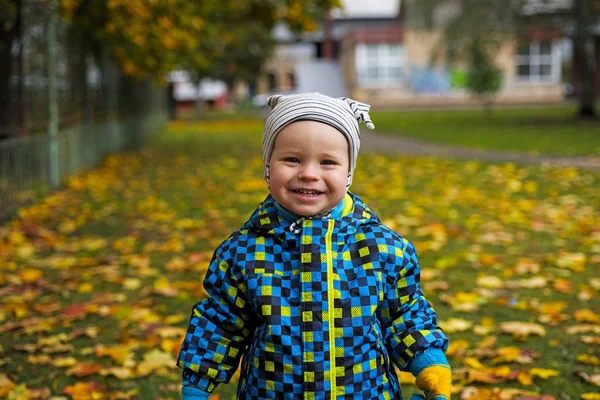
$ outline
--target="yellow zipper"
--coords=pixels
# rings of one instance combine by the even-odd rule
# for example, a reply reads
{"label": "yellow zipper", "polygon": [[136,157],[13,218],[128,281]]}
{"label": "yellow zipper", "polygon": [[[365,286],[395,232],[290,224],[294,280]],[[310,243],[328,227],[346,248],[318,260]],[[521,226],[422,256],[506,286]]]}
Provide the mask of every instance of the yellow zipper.
{"label": "yellow zipper", "polygon": [[328,316],[329,332],[330,354],[330,376],[331,398],[332,400],[336,400],[336,359],[335,336],[335,325],[334,302],[333,268],[332,243],[332,236],[334,225],[334,220],[328,220],[328,227],[325,239],[326,247],[327,271],[328,301]]}

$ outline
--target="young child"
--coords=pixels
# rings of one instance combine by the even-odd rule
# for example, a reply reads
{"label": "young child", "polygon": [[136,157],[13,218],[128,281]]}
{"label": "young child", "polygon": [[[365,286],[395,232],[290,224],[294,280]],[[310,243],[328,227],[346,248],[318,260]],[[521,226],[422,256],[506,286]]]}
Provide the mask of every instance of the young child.
{"label": "young child", "polygon": [[237,393],[238,399],[401,399],[400,384],[393,365],[417,377],[417,385],[432,399],[450,399],[451,373],[444,353],[449,342],[437,323],[436,315],[419,286],[420,270],[414,245],[382,224],[373,211],[356,195],[349,192],[360,144],[359,120],[374,129],[368,114],[369,106],[346,98],[336,99],[316,93],[272,97],[268,101],[271,111],[266,122],[262,144],[265,172],[270,194],[258,207],[247,222],[216,249],[204,281],[209,298],[194,305],[187,333],[181,348],[178,364],[183,370],[183,399],[206,399],[219,383],[228,382],[242,361]]}

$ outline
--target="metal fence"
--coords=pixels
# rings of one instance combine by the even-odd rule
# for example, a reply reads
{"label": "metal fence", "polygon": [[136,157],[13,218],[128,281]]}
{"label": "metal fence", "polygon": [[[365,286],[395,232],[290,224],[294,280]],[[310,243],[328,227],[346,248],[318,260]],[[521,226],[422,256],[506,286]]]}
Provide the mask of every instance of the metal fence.
{"label": "metal fence", "polygon": [[57,187],[68,177],[95,166],[109,154],[139,148],[149,135],[165,127],[167,119],[167,89],[153,85],[148,81],[139,82],[121,75],[106,51],[94,46],[92,51],[76,28],[60,20],[45,7],[36,6],[40,3],[23,1],[19,17],[22,28],[11,58],[12,67],[10,77],[0,77],[7,80],[10,97],[7,123],[0,122],[0,221],[5,220],[20,206]]}
{"label": "metal fence", "polygon": [[158,114],[141,120],[134,119],[109,123],[75,126],[63,129],[55,136],[43,135],[15,138],[0,142],[0,219],[4,219],[19,206],[58,186],[67,178],[77,173],[94,167],[109,154],[139,147],[145,140],[147,136],[164,126],[166,121],[164,115]]}

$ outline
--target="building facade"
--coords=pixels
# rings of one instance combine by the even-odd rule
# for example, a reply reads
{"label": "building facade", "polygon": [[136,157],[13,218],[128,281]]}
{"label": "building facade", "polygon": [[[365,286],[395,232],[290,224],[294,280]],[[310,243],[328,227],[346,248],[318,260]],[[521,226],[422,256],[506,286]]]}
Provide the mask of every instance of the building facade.
{"label": "building facade", "polygon": [[[436,11],[434,28],[426,29],[409,28],[404,22],[408,2],[378,0],[366,7],[356,0],[344,0],[344,11],[334,12],[322,25],[318,32],[308,33],[295,37],[281,26],[275,32],[278,45],[274,57],[265,65],[263,78],[259,82],[257,93],[320,91],[325,94],[338,93],[372,104],[396,106],[461,105],[479,102],[465,90],[466,66],[459,62],[449,63],[444,56],[432,58],[442,45],[444,20],[453,17],[455,3],[451,1]],[[494,99],[499,103],[561,103],[572,87],[572,51],[570,43],[559,30],[532,26],[522,40],[507,40],[498,50],[494,60],[502,75],[502,86]],[[336,74],[340,77],[338,86],[330,88],[314,76],[320,76],[326,82],[333,82]],[[326,73],[313,66],[321,64],[336,65]],[[445,48],[440,54],[447,54]]]}

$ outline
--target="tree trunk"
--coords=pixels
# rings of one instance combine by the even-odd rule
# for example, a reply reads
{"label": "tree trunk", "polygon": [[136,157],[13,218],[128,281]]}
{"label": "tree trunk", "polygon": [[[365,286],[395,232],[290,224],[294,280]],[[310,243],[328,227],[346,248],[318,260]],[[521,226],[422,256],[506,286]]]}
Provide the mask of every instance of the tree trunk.
{"label": "tree trunk", "polygon": [[15,0],[16,6],[16,19],[15,23],[16,27],[15,29],[18,42],[18,54],[16,58],[17,64],[17,77],[16,100],[16,108],[15,112],[16,116],[16,125],[18,129],[18,134],[24,134],[25,130],[24,93],[25,93],[24,86],[25,79],[24,72],[24,48],[23,17],[23,8],[24,6],[20,0]]}
{"label": "tree trunk", "polygon": [[[0,17],[0,26],[10,26],[10,29],[0,29],[0,139],[14,134],[14,128],[12,120],[12,89],[10,83],[13,63],[12,50],[13,44],[16,38],[17,32],[17,25],[11,20],[8,21]],[[9,15],[8,18],[12,19],[14,16]],[[18,5],[17,0],[15,0],[15,5]]]}
{"label": "tree trunk", "polygon": [[594,64],[595,58],[594,39],[590,24],[589,15],[590,9],[589,0],[575,0],[577,23],[576,33],[574,39],[574,51],[575,63],[579,71],[579,91],[578,95],[579,107],[578,115],[583,118],[596,118],[595,103],[595,93]]}
{"label": "tree trunk", "polygon": [[226,78],[225,81],[226,86],[227,90],[227,102],[231,105],[235,105],[237,101],[237,93],[235,89],[235,83],[234,79],[230,78]]}

